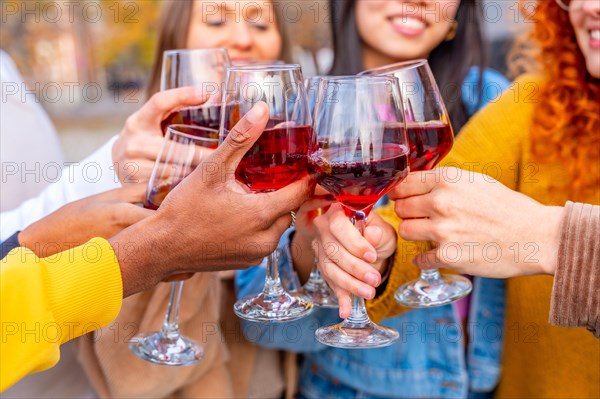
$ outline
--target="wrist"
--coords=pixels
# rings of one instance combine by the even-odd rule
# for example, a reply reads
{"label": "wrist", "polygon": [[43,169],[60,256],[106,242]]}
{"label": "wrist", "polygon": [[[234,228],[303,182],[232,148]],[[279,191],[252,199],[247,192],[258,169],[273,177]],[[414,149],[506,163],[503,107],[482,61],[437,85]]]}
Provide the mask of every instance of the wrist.
{"label": "wrist", "polygon": [[155,214],[125,229],[112,238],[108,240],[114,251],[121,269],[124,297],[151,288],[170,274],[167,268],[167,264],[174,264],[170,262],[163,262],[160,255],[172,250],[164,248],[165,234],[168,238],[169,233],[167,229],[170,224],[160,223],[160,216]]}
{"label": "wrist", "polygon": [[296,230],[292,234],[291,232],[290,247],[292,266],[298,275],[301,284],[304,284],[308,279],[314,264],[314,259],[315,255],[312,246],[312,242],[309,242],[307,238]]}
{"label": "wrist", "polygon": [[540,273],[543,274],[554,275],[555,273],[558,261],[558,255],[560,243],[561,229],[565,212],[565,208],[558,206],[544,206],[543,217],[542,221],[539,225],[541,229],[541,238],[539,242],[543,245],[540,249]]}
{"label": "wrist", "polygon": [[36,243],[42,243],[39,237],[40,236],[36,236],[36,229],[35,227],[36,223],[29,226],[22,231],[17,234],[17,239],[20,246],[27,248],[35,253],[38,257],[44,257],[43,254],[39,253],[39,244],[36,249]]}

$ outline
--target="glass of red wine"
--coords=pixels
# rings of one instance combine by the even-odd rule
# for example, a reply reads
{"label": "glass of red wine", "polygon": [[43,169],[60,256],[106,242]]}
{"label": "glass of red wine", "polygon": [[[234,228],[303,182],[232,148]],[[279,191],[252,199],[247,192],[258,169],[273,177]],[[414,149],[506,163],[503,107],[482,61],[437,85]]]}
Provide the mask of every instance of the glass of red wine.
{"label": "glass of red wine", "polygon": [[[436,83],[427,61],[423,59],[395,64],[362,72],[361,75],[395,76],[399,81],[402,94],[408,134],[410,145],[410,171],[424,171],[433,169],[451,150],[454,137],[448,114]],[[418,308],[440,306],[454,302],[468,295],[472,289],[472,285],[469,279],[459,275],[442,275],[438,269],[422,270],[419,279],[409,282],[398,289],[395,295],[396,302],[408,307]],[[431,244],[425,243],[425,249],[432,249]]]}
{"label": "glass of red wine", "polygon": [[[409,174],[409,151],[399,87],[396,77],[368,77],[348,76],[322,79],[319,84],[318,97],[314,113],[314,128],[319,142],[309,155],[309,171],[318,184],[334,195],[358,230],[363,234],[369,213],[378,200]],[[373,323],[368,317],[363,297],[352,296],[352,310],[350,316],[340,324],[319,328],[316,332],[317,340],[326,345],[343,348],[375,348],[390,345],[400,337],[396,330]]]}
{"label": "glass of red wine", "polygon": [[[275,65],[254,65],[236,66],[228,68],[223,105],[223,111],[220,130],[220,139],[224,140],[231,128],[255,105],[260,102],[267,103],[269,110],[269,121],[261,136],[241,160],[235,172],[236,178],[250,190],[256,193],[273,192],[307,176],[307,156],[309,148],[314,145],[315,139],[301,71],[299,65],[277,64]],[[267,273],[264,288],[257,296],[241,298],[234,306],[234,311],[238,317],[252,321],[285,322],[306,316],[314,308],[311,300],[306,296],[287,291],[282,287],[274,253],[267,257]]]}
{"label": "glass of red wine", "polygon": [[[296,291],[301,294],[310,297],[315,306],[326,308],[335,308],[339,307],[336,295],[323,278],[317,266],[317,260],[315,256],[314,264],[307,281],[301,288]],[[325,76],[314,76],[305,80],[305,86],[307,91],[307,95],[310,112],[312,116],[315,107],[319,82]],[[326,198],[330,195],[319,195],[315,193],[312,198]],[[319,209],[313,212],[315,218],[325,210]]]}
{"label": "glass of red wine", "polygon": [[203,92],[209,95],[209,99],[201,106],[181,108],[170,115],[161,123],[164,135],[168,126],[172,124],[182,124],[200,126],[208,130],[217,140],[221,114],[222,87],[225,81],[226,70],[231,64],[228,54],[226,49],[219,48],[215,49],[185,49],[165,51],[163,57],[161,76],[161,91],[188,86],[201,88]]}
{"label": "glass of red wine", "polygon": [[[190,125],[171,125],[167,129],[163,145],[155,164],[148,186],[144,206],[149,209],[156,210],[170,191],[195,169],[207,149],[215,149],[218,144],[218,138],[211,137],[204,128]],[[204,357],[204,351],[200,344],[180,334],[178,322],[180,300],[184,281],[176,281],[172,285],[167,312],[161,330],[150,334],[143,334],[133,338],[129,345],[130,350],[137,356],[152,363],[164,365],[192,365],[197,363]]]}

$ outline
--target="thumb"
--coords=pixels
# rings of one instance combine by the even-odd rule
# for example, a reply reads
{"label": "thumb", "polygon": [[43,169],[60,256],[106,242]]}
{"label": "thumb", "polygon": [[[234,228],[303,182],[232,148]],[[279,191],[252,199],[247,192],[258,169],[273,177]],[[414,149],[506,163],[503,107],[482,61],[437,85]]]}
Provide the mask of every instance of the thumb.
{"label": "thumb", "polygon": [[270,204],[268,211],[273,217],[288,214],[292,210],[296,210],[311,197],[315,187],[315,183],[313,179],[306,175],[305,177],[278,190],[270,193],[262,193],[257,195],[263,196],[265,203]]}
{"label": "thumb", "polygon": [[214,153],[212,159],[227,169],[236,166],[246,153],[258,139],[262,133],[269,119],[269,112],[267,104],[263,102],[259,102],[232,128],[223,142]]}

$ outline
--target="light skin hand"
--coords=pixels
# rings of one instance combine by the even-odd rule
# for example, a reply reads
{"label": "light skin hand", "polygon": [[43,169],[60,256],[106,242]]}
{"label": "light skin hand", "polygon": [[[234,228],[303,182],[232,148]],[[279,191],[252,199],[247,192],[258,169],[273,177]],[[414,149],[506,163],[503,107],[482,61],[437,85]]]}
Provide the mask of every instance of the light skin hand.
{"label": "light skin hand", "polygon": [[161,128],[161,122],[178,109],[185,107],[201,105],[209,98],[199,88],[185,87],[159,92],[152,96],[143,107],[128,118],[121,133],[112,148],[112,158],[119,180],[124,183],[148,182],[156,159],[163,143],[163,136]]}
{"label": "light skin hand", "polygon": [[291,245],[292,261],[301,283],[304,284],[308,279],[314,264],[315,255],[312,246],[312,242],[316,237],[318,233],[313,220],[318,216],[320,210],[325,211],[336,199],[319,186],[317,186],[313,198],[303,204],[296,212],[295,232],[291,241]]}
{"label": "light skin hand", "polygon": [[244,155],[261,134],[268,120],[268,109],[265,103],[258,103],[232,130],[219,148],[206,157],[195,170],[168,195],[154,215],[125,230],[110,240],[121,267],[125,296],[147,289],[169,276],[177,273],[239,269],[255,265],[276,248],[279,239],[291,222],[290,211],[298,208],[311,197],[315,183],[307,177],[275,192],[259,194],[249,193],[246,187],[235,180],[235,169]]}
{"label": "light skin hand", "polygon": [[412,262],[421,268],[450,268],[462,273],[485,277],[504,278],[523,275],[554,274],[557,260],[560,235],[559,230],[563,212],[563,207],[545,206],[522,194],[511,190],[488,176],[453,168],[439,168],[434,171],[413,173],[390,193],[390,198],[396,199],[395,210],[404,221],[400,223],[399,234],[403,239],[415,241],[435,241],[437,248],[417,255]]}
{"label": "light skin hand", "polygon": [[19,233],[18,238],[21,245],[30,249],[40,257],[47,257],[82,244],[95,237],[110,238],[129,226],[152,214],[154,212],[132,204],[142,202],[146,191],[146,186],[141,184],[131,184],[125,187],[109,191],[82,199],[68,204],[28,227]]}
{"label": "light skin hand", "polygon": [[316,218],[314,222],[318,232],[317,238],[313,239],[313,249],[318,255],[318,265],[319,269],[338,298],[340,317],[345,318],[349,316],[351,309],[351,294],[357,295],[367,299],[372,299],[375,295],[375,288],[381,284],[381,273],[387,264],[387,260],[395,251],[397,243],[397,237],[393,228],[377,215],[373,213],[369,216],[363,237],[349,220],[340,204],[333,204],[326,213]]}

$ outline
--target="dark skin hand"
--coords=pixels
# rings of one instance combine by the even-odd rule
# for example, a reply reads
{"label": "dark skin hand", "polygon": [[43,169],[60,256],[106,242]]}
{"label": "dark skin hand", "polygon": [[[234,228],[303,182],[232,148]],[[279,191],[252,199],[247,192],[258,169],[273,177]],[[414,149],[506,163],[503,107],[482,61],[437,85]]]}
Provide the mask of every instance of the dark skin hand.
{"label": "dark skin hand", "polygon": [[291,223],[290,211],[298,208],[312,196],[315,184],[308,176],[275,192],[257,194],[249,193],[246,187],[236,181],[234,172],[241,159],[260,136],[268,120],[268,109],[265,103],[258,103],[231,131],[221,146],[201,162],[199,166],[168,195],[155,214],[128,228],[109,240],[115,251],[121,268],[125,296],[150,288],[167,277],[184,272],[216,271],[245,268],[256,265],[276,247],[278,240]]}

